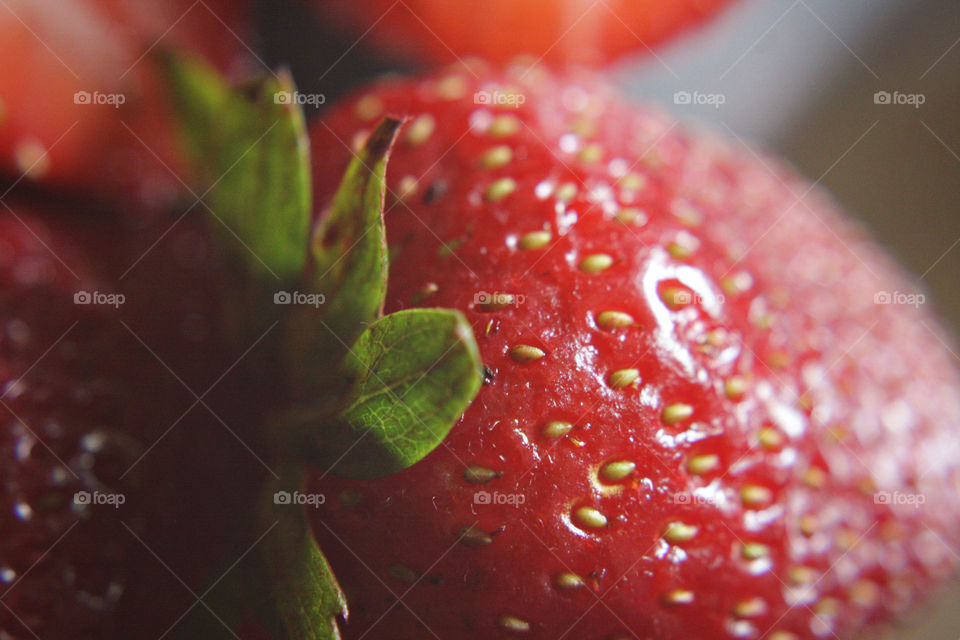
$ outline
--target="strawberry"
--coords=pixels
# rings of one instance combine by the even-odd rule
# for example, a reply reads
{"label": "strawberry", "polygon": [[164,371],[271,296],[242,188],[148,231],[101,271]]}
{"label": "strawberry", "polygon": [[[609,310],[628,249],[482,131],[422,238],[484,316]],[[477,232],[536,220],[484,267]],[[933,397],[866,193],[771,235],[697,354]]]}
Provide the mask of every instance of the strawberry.
{"label": "strawberry", "polygon": [[11,61],[0,78],[0,174],[8,184],[23,177],[36,183],[115,199],[119,191],[139,204],[164,205],[183,188],[170,171],[180,173],[183,169],[169,123],[169,107],[150,53],[166,47],[185,47],[202,54],[223,69],[235,69],[247,63],[249,37],[242,27],[244,4],[223,1],[194,3],[180,1],[151,7],[114,0],[71,0],[53,3],[14,0],[0,7],[0,58]]}
{"label": "strawberry", "polygon": [[[777,161],[708,134],[687,130],[656,109],[625,104],[613,91],[584,76],[559,77],[518,65],[473,76],[461,68],[418,79],[390,79],[332,109],[311,131],[316,205],[325,211],[348,161],[383,115],[409,116],[387,168],[386,228],[391,258],[385,312],[422,307],[456,308],[472,324],[486,372],[484,386],[441,446],[411,467],[383,479],[342,479],[319,467],[305,489],[328,497],[309,512],[318,539],[347,597],[351,616],[340,625],[345,638],[658,638],[844,638],[905,611],[933,584],[955,570],[960,510],[954,428],[960,420],[960,379],[929,315],[883,292],[910,292],[914,285],[825,195]],[[498,92],[510,100],[475,101]]]}
{"label": "strawberry", "polygon": [[[208,492],[212,478],[245,468],[250,457],[204,407],[195,407],[190,389],[205,391],[230,365],[218,356],[210,274],[215,269],[202,235],[185,222],[158,241],[166,227],[131,233],[103,212],[9,199],[0,217],[0,455],[2,470],[0,560],[3,606],[0,610],[0,636],[7,638],[156,638],[194,602],[179,580],[205,574],[204,556],[223,535],[231,500]],[[209,396],[206,400],[235,429],[238,419]],[[196,540],[190,545],[181,544],[186,535]]]}
{"label": "strawberry", "polygon": [[552,64],[583,63],[593,65],[605,64],[631,52],[646,52],[666,39],[703,21],[732,0],[619,0],[597,4],[575,0],[554,1],[536,0],[519,3],[512,0],[489,0],[485,2],[416,0],[398,3],[387,0],[360,0],[348,3],[329,0],[314,0],[325,20],[337,19],[355,28],[358,34],[370,30],[370,37],[392,55],[399,54],[422,60],[448,62],[463,56],[474,55],[497,62],[504,62],[520,54],[533,54]]}

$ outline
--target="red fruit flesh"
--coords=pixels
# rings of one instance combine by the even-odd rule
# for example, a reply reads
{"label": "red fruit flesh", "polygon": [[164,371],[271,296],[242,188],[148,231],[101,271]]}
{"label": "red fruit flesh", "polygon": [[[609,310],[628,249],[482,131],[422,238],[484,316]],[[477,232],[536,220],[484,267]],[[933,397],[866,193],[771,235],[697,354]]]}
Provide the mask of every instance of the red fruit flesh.
{"label": "red fruit flesh", "polygon": [[[318,206],[325,206],[356,144],[383,113],[412,116],[388,164],[387,232],[392,255],[387,312],[418,305],[458,308],[471,320],[489,376],[484,388],[440,448],[406,471],[379,481],[340,481],[318,469],[311,487],[329,497],[313,516],[315,531],[351,603],[345,638],[637,638],[842,638],[905,610],[935,581],[953,571],[960,510],[955,442],[960,413],[959,378],[928,314],[908,306],[874,304],[877,291],[909,291],[912,285],[821,193],[778,163],[723,140],[687,130],[656,110],[624,104],[610,90],[583,78],[561,79],[515,66],[504,73],[483,72],[480,82],[459,69],[425,79],[389,81],[333,109],[312,130]],[[526,98],[519,107],[474,104],[474,93],[510,88]],[[546,426],[567,421],[573,429],[550,438]],[[468,481],[463,472],[474,464],[491,472]]]}
{"label": "red fruit flesh", "polygon": [[151,55],[165,47],[181,47],[202,55],[223,70],[235,69],[246,61],[247,49],[241,38],[250,39],[241,26],[245,3],[227,2],[176,2],[154,5],[113,0],[11,0],[0,7],[0,58],[7,62],[0,78],[0,176],[8,183],[20,178],[115,200],[119,192],[135,202],[160,207],[183,189],[175,174],[183,174],[165,90]]}
{"label": "red fruit flesh", "polygon": [[410,0],[401,4],[383,0],[355,0],[349,3],[326,0],[317,0],[318,9],[325,21],[337,16],[361,33],[369,30],[371,39],[386,48],[392,55],[401,54],[430,61],[450,62],[464,56],[474,55],[496,62],[505,62],[518,55],[529,54],[551,64],[581,63],[595,65],[605,63],[630,52],[648,53],[649,48],[704,20],[728,4],[731,0],[616,0],[600,3],[581,0],[490,0],[480,3],[463,0]]}

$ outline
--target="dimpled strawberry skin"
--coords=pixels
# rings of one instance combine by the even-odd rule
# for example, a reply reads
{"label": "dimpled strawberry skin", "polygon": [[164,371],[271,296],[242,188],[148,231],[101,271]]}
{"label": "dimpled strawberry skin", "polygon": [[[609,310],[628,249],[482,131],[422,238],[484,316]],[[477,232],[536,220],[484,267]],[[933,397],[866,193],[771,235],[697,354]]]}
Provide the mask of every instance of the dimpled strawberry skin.
{"label": "dimpled strawberry skin", "polygon": [[311,487],[328,498],[313,514],[314,529],[351,603],[345,638],[582,638],[587,640],[713,638],[844,638],[910,608],[924,589],[953,570],[960,512],[954,429],[960,420],[957,373],[929,315],[910,306],[874,304],[877,291],[911,290],[908,281],[824,194],[783,166],[726,140],[691,132],[655,109],[627,104],[588,77],[559,78],[519,66],[496,72],[474,66],[479,78],[459,68],[416,80],[391,79],[336,107],[312,127],[317,206],[325,207],[351,151],[386,113],[410,116],[389,162],[386,221],[391,258],[387,311],[425,305],[460,309],[472,323],[486,368],[486,384],[441,447],[410,469],[381,480],[346,481],[316,470]]}
{"label": "dimpled strawberry skin", "polygon": [[[196,580],[210,570],[201,559],[221,533],[223,494],[205,498],[216,486],[197,466],[223,478],[227,464],[237,474],[236,458],[209,413],[190,410],[193,397],[185,387],[205,388],[226,369],[216,350],[216,300],[211,291],[212,263],[201,233],[188,222],[158,240],[169,225],[131,233],[101,211],[82,205],[58,207],[10,198],[0,213],[0,600],[0,638],[7,640],[45,639],[156,638],[192,604],[178,579]],[[116,306],[104,302],[103,296],[124,295]],[[231,425],[237,418],[221,411]]]}

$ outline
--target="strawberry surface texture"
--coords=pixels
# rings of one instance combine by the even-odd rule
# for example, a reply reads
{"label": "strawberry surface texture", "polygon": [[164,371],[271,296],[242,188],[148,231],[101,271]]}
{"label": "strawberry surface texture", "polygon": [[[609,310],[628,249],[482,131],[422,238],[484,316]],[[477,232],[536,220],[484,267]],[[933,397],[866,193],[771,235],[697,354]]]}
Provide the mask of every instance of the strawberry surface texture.
{"label": "strawberry surface texture", "polygon": [[[69,207],[8,197],[0,217],[0,502],[4,516],[0,522],[0,637],[5,639],[50,638],[157,638],[193,601],[180,579],[196,582],[210,571],[211,548],[222,541],[231,519],[223,515],[232,499],[220,492],[214,479],[244,467],[236,440],[211,412],[199,405],[191,389],[205,390],[229,368],[218,347],[213,260],[202,233],[187,221],[158,241],[162,228],[131,232],[102,211],[80,204]],[[231,426],[239,421],[211,396],[205,400]]]}
{"label": "strawberry surface texture", "polygon": [[960,542],[956,429],[960,419],[957,372],[931,315],[913,305],[887,304],[882,292],[909,291],[914,285],[824,193],[774,159],[712,134],[687,128],[655,108],[630,104],[590,76],[555,76],[533,66],[492,69],[473,62],[418,79],[387,79],[329,110],[311,129],[317,209],[325,208],[349,159],[379,119],[388,114],[408,117],[387,168],[386,223],[391,259],[386,311],[420,306],[458,308],[471,320],[485,365],[485,385],[445,442],[420,463],[387,479],[341,480],[317,468],[309,485],[327,501],[310,512],[315,531],[349,600],[350,616],[341,626],[346,639],[561,639],[849,638],[904,611],[956,567],[949,545]]}

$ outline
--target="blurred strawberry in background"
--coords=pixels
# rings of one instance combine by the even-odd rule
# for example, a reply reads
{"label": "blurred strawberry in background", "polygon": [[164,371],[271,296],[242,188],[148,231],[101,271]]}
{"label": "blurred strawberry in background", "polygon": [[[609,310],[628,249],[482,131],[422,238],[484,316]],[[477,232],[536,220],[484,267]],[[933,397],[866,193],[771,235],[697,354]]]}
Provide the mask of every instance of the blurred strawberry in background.
{"label": "blurred strawberry in background", "polygon": [[186,48],[207,58],[225,72],[241,73],[252,56],[245,43],[252,41],[241,25],[246,9],[245,3],[226,0],[191,2],[184,0],[156,3],[115,0],[7,0],[0,14],[0,59],[8,62],[0,76],[0,174],[8,184],[21,178],[62,190],[114,196],[118,190],[139,204],[163,205],[181,186],[165,165],[180,173],[167,100],[150,54],[164,47]]}
{"label": "blurred strawberry in background", "polygon": [[542,53],[543,60],[553,64],[576,63],[600,65],[633,51],[642,51],[683,30],[700,22],[733,0],[605,0],[489,0],[482,2],[467,0],[436,1],[432,0],[356,0],[349,2],[333,0],[315,0],[324,20],[334,17],[356,28],[358,37],[370,28],[372,37],[393,54],[430,62],[451,60],[467,55],[477,55],[495,62],[506,61],[519,54]]}

